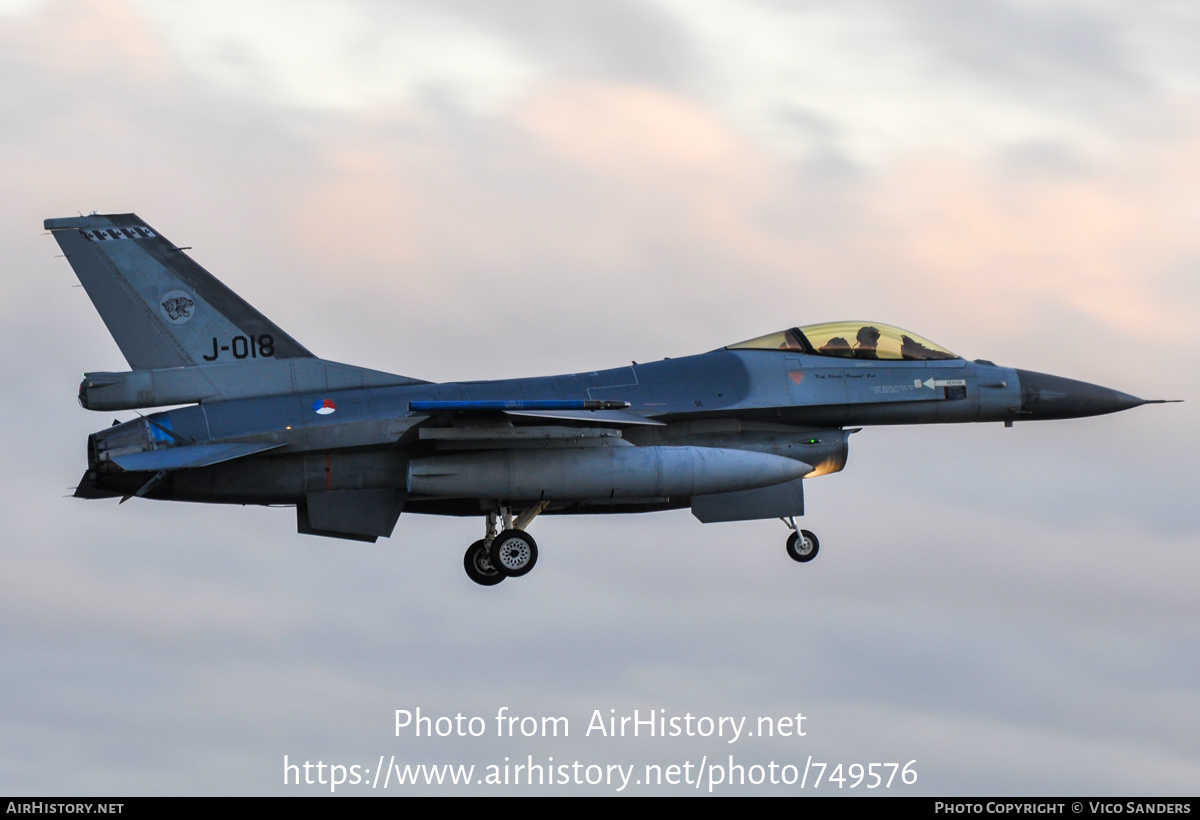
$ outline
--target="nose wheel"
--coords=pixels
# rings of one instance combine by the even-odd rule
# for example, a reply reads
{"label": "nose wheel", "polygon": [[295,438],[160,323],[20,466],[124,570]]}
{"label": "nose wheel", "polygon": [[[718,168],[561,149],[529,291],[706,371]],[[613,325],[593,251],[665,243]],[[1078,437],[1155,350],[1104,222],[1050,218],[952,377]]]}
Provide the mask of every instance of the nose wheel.
{"label": "nose wheel", "polygon": [[816,535],[810,531],[798,528],[793,518],[780,519],[793,531],[786,540],[786,551],[793,560],[800,563],[806,563],[813,560],[819,552],[819,542]]}
{"label": "nose wheel", "polygon": [[786,549],[789,556],[794,560],[801,563],[806,563],[812,560],[817,556],[819,549],[819,543],[817,537],[812,532],[805,530],[800,530],[789,535],[786,544]]}

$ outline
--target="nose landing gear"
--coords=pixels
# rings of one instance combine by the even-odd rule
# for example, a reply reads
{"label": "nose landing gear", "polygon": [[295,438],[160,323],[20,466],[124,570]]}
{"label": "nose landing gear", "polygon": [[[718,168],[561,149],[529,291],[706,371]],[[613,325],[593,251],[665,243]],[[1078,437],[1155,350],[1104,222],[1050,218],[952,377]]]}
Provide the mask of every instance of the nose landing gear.
{"label": "nose landing gear", "polygon": [[786,551],[793,560],[802,563],[806,563],[813,560],[817,556],[819,549],[819,542],[816,535],[810,531],[798,528],[793,517],[780,519],[793,531],[786,540]]}

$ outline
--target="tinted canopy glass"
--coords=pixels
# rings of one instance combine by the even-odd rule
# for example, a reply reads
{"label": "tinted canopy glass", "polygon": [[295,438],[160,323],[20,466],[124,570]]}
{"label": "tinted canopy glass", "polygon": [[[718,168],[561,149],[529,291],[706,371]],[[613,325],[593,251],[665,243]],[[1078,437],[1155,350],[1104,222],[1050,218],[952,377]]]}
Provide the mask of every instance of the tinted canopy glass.
{"label": "tinted canopy glass", "polygon": [[908,361],[941,360],[959,358],[956,354],[920,336],[893,326],[875,322],[844,321],[813,325],[782,331],[729,346],[729,349],[783,350],[830,357],[877,360]]}

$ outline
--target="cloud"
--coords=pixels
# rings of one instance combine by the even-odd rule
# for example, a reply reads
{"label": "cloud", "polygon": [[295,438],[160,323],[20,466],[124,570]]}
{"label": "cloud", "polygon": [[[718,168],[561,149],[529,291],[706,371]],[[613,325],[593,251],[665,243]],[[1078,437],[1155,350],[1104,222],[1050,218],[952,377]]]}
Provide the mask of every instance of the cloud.
{"label": "cloud", "polygon": [[[319,355],[439,380],[537,375],[690,354],[794,324],[859,316],[898,323],[963,353],[1170,398],[1195,393],[1197,109],[1193,86],[1195,17],[1170,6],[983,4],[975,17],[942,5],[620,4],[334,4],[178,7],[96,0],[6,7],[0,18],[3,176],[0,233],[9,274],[0,281],[5,402],[5,689],[6,783],[19,792],[270,790],[278,787],[280,757],[437,753],[482,760],[512,752],[506,744],[415,746],[390,737],[391,710],[420,705],[443,712],[588,714],[615,706],[760,714],[811,711],[815,730],[803,752],[851,760],[879,750],[921,759],[920,791],[1186,791],[1195,781],[1195,613],[1195,404],[1143,408],[1109,418],[1036,425],[872,428],[853,437],[849,467],[808,487],[809,525],[822,537],[821,559],[803,568],[786,559],[779,522],[701,526],[687,514],[537,519],[542,561],[531,577],[483,592],[463,577],[460,557],[482,522],[404,515],[393,539],[372,547],[296,535],[292,511],[62,499],[83,470],[83,438],[113,420],[74,405],[79,373],[124,364],[39,220],[78,210],[135,211]],[[637,759],[712,751],[697,740],[689,745],[610,745],[602,752]],[[533,751],[599,754],[577,741]],[[760,745],[754,754],[794,754],[795,747]]]}
{"label": "cloud", "polygon": [[436,6],[306,1],[300,4],[279,2],[246,4],[219,2],[185,9],[151,2],[137,4],[154,23],[182,68],[205,78],[229,92],[250,97],[263,104],[319,110],[351,110],[383,105],[430,103],[480,116],[496,109],[536,77],[539,68],[510,44],[463,16],[444,13]]}

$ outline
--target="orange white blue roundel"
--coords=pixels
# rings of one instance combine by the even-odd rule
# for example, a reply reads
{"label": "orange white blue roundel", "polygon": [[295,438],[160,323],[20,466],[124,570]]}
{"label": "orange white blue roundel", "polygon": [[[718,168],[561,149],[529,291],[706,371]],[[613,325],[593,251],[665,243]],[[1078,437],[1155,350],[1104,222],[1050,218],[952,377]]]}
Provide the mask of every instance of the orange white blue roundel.
{"label": "orange white blue roundel", "polygon": [[328,415],[334,413],[337,408],[335,402],[331,399],[325,398],[327,399],[319,399],[313,403],[313,411],[320,415]]}

